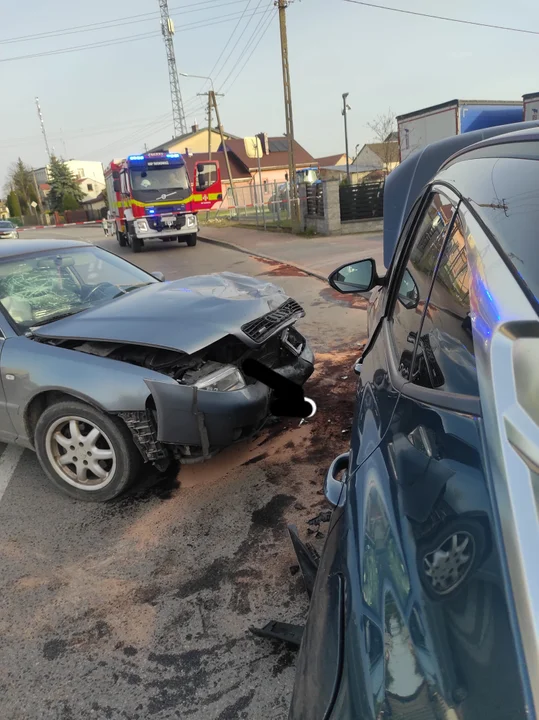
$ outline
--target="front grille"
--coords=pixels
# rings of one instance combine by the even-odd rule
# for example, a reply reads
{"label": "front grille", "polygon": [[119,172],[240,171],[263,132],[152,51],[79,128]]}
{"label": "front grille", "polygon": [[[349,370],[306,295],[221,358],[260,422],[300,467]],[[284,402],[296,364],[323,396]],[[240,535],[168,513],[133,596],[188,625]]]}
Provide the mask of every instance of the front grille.
{"label": "front grille", "polygon": [[257,319],[243,325],[241,329],[250,339],[256,342],[263,342],[273,331],[284,323],[294,315],[303,316],[304,312],[303,308],[293,299],[289,299],[276,309]]}

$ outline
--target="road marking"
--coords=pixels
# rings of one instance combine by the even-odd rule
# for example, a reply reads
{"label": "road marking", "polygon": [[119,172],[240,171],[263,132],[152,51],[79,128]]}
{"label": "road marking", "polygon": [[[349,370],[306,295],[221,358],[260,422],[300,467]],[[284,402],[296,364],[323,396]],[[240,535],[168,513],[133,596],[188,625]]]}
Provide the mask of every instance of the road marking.
{"label": "road marking", "polygon": [[25,449],[15,445],[8,445],[0,457],[0,501],[8,486],[10,480],[17,467],[19,461]]}

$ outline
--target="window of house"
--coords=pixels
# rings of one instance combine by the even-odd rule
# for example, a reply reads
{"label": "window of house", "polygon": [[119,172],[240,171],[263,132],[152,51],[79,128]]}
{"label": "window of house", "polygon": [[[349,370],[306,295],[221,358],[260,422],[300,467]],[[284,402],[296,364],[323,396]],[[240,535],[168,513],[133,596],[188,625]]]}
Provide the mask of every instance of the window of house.
{"label": "window of house", "polygon": [[417,334],[420,330],[423,313],[437,263],[449,225],[453,216],[454,208],[450,201],[443,195],[436,193],[432,197],[416,230],[406,265],[402,272],[400,283],[390,321],[391,334],[400,372],[404,378],[409,379],[411,365]]}
{"label": "window of house", "polygon": [[466,231],[463,219],[458,215],[445,246],[431,291],[423,322],[417,347],[412,380],[415,384],[459,394],[479,396],[472,334],[472,327],[470,313],[470,277],[465,240]]}
{"label": "window of house", "polygon": [[87,185],[87,190],[89,191],[93,191],[93,184],[89,183]]}

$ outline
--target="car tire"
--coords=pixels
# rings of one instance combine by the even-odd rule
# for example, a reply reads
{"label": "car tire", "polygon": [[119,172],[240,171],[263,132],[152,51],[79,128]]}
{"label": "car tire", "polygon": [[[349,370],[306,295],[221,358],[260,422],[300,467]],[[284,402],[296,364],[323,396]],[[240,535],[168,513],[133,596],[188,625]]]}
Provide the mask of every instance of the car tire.
{"label": "car tire", "polygon": [[[66,495],[80,500],[99,502],[110,500],[122,493],[136,478],[142,459],[126,426],[118,419],[77,400],[65,400],[57,403],[47,408],[38,419],[34,436],[35,447],[41,466],[54,486]],[[61,458],[72,458],[73,462],[67,462]]]}
{"label": "car tire", "polygon": [[197,235],[198,234],[194,233],[186,237],[186,243],[188,247],[192,247],[196,246],[197,242]]}
{"label": "car tire", "polygon": [[132,234],[130,225],[126,222],[126,231],[127,243],[131,248],[134,253],[140,253],[143,247],[143,243],[141,239],[137,237],[133,232]]}
{"label": "car tire", "polygon": [[142,249],[143,245],[143,243],[141,239],[133,235],[131,235],[130,239],[130,243],[132,251],[135,253],[140,253]]}
{"label": "car tire", "polygon": [[126,247],[128,243],[127,244],[127,239],[124,233],[121,233],[118,229],[116,231],[116,235],[118,243],[120,247]]}

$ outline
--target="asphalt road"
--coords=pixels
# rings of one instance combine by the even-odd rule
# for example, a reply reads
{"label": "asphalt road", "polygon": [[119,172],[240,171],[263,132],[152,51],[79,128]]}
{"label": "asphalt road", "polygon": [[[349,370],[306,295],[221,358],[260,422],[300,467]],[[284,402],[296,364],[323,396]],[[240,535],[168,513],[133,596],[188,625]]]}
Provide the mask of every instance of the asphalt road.
{"label": "asphalt road", "polygon": [[321,546],[327,524],[306,524],[326,509],[321,490],[322,477],[331,459],[343,450],[348,441],[355,385],[351,365],[365,336],[365,301],[357,298],[350,303],[315,278],[223,248],[200,243],[194,248],[173,244],[156,245],[137,256],[104,238],[99,228],[78,228],[25,232],[24,237],[71,237],[94,241],[150,271],[162,270],[168,279],[225,270],[263,277],[282,285],[308,311],[300,326],[317,352],[317,369],[307,389],[320,407],[317,417],[298,428],[297,421],[279,424],[202,465],[187,467],[163,480],[147,474],[129,495],[103,506],[68,500],[49,487],[33,453],[0,445],[0,683],[2,720],[154,719],[185,718],[196,720],[285,720],[293,683],[295,654],[287,648],[251,637],[247,628],[274,619],[303,622],[308,606],[300,575],[290,572],[295,562],[285,525],[295,522],[301,534]]}

